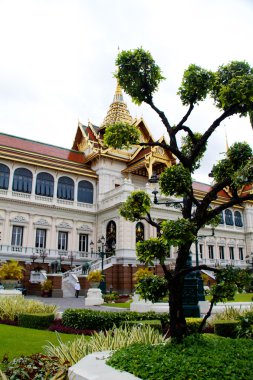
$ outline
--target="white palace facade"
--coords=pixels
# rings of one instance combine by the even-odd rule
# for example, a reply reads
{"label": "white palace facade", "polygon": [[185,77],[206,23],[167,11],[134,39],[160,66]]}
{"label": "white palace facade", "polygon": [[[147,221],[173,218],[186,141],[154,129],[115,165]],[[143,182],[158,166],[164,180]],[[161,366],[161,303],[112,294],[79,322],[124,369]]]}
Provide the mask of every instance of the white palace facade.
{"label": "white palace facade", "polygon": [[[106,247],[102,247],[106,254],[104,258],[104,268],[111,280],[106,283],[123,292],[132,290],[132,272],[136,264],[136,242],[141,239],[147,239],[156,235],[156,229],[143,221],[135,223],[127,221],[118,214],[119,207],[133,190],[144,189],[152,195],[152,188],[148,181],[154,171],[159,174],[168,166],[173,165],[176,161],[172,154],[168,154],[159,147],[136,147],[127,151],[106,148],[103,143],[103,135],[107,125],[119,121],[126,121],[133,124],[141,131],[142,141],[154,141],[148,127],[143,119],[133,119],[130,114],[124,101],[121,89],[117,86],[113,101],[102,124],[98,127],[89,122],[88,125],[78,124],[72,149],[66,149],[18,137],[0,133],[0,263],[13,258],[29,266],[29,263],[50,267],[51,263],[58,261],[65,270],[85,263],[98,260],[95,266],[100,267],[99,250],[99,239],[104,235]],[[243,205],[226,210],[222,215],[221,222],[215,230],[214,236],[199,237],[199,262],[213,265],[232,265],[244,268],[252,264],[253,244],[253,202],[248,202]],[[180,210],[162,205],[153,204],[151,214],[159,221],[167,219],[177,219],[180,215]],[[194,182],[195,195],[200,199],[209,189],[209,185]],[[218,196],[217,203],[229,198],[229,193],[224,190]],[[174,265],[176,254],[176,249],[172,248],[168,265]],[[211,235],[211,228],[201,230],[199,235]],[[192,261],[196,262],[195,245],[192,245]],[[252,192],[252,185],[246,187],[243,191]]]}

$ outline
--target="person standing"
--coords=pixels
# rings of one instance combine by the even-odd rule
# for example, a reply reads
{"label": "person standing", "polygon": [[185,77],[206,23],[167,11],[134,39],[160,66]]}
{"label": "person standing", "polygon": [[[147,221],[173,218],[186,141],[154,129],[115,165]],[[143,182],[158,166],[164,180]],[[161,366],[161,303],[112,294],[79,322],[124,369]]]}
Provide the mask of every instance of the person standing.
{"label": "person standing", "polygon": [[75,286],[75,297],[78,298],[80,290],[80,284],[78,280],[77,279]]}

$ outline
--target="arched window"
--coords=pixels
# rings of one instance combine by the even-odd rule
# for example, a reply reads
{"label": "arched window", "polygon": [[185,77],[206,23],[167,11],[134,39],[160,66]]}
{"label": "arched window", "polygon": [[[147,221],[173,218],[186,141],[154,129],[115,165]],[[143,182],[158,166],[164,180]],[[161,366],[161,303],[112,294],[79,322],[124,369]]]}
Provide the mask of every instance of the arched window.
{"label": "arched window", "polygon": [[107,248],[106,251],[109,252],[114,252],[115,247],[116,243],[116,224],[114,221],[110,221],[107,225],[106,230],[106,244]]}
{"label": "arched window", "polygon": [[32,189],[32,173],[30,170],[23,168],[19,168],[15,170],[13,180],[13,185],[12,187],[13,191],[28,193],[31,193]]}
{"label": "arched window", "polygon": [[144,226],[142,222],[138,222],[136,225],[136,243],[140,241],[144,241]]}
{"label": "arched window", "polygon": [[220,215],[220,219],[219,224],[224,224],[224,219],[223,212],[221,212]]}
{"label": "arched window", "polygon": [[0,164],[0,189],[6,189],[7,191],[9,184],[9,179],[10,171],[8,167],[9,166],[3,165],[5,164]]}
{"label": "arched window", "polygon": [[234,225],[233,216],[232,212],[230,212],[232,211],[228,209],[226,210],[225,211],[225,221],[226,225]]}
{"label": "arched window", "polygon": [[48,173],[44,172],[42,172],[37,175],[36,183],[35,194],[44,196],[53,197],[54,189],[54,179],[52,175]]}
{"label": "arched window", "polygon": [[78,194],[77,198],[78,202],[89,203],[93,204],[93,185],[89,181],[83,180],[84,181],[80,181],[78,185]]}
{"label": "arched window", "polygon": [[244,226],[243,225],[241,213],[239,211],[235,211],[234,215],[235,221],[235,226],[240,227]]}
{"label": "arched window", "polygon": [[74,182],[71,178],[64,176],[59,178],[58,183],[57,194],[57,198],[69,200],[73,201],[74,199]]}

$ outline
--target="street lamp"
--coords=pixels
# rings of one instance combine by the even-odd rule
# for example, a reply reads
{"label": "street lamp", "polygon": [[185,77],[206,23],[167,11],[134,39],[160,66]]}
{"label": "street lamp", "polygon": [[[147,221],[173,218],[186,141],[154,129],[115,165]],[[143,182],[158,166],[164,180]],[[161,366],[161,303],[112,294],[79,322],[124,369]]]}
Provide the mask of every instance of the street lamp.
{"label": "street lamp", "polygon": [[44,251],[43,250],[40,254],[40,256],[42,259],[43,264],[44,264],[45,258],[48,256],[46,252]]}
{"label": "street lamp", "polygon": [[[99,286],[102,292],[102,293],[106,293],[106,283],[104,273],[104,258],[106,255],[106,248],[105,237],[102,235],[100,239],[98,239],[97,243],[97,247],[98,251],[96,254],[100,256],[101,258],[101,272],[103,276],[103,280],[101,281]],[[94,252],[94,244],[92,240],[90,243],[91,254],[93,254]]]}
{"label": "street lamp", "polygon": [[33,253],[30,257],[31,261],[32,259],[32,264],[34,264],[35,260],[37,260],[38,257],[39,256]]}
{"label": "street lamp", "polygon": [[73,263],[74,257],[75,259],[75,254],[73,252],[69,252],[71,253],[68,255],[68,257],[70,260],[70,267],[72,270]]}
{"label": "street lamp", "polygon": [[[165,204],[167,207],[172,206],[176,208],[182,209],[182,207],[183,201],[171,201],[159,202],[157,196],[158,192],[155,188],[152,192],[152,193],[154,196],[153,204],[159,204],[157,205]],[[153,173],[151,177],[148,181],[150,183],[154,184],[158,183],[158,177],[156,173]]]}
{"label": "street lamp", "polygon": [[62,261],[66,260],[65,259],[65,256],[63,252],[59,252],[59,258],[58,256],[59,261],[58,265],[59,264],[57,269],[59,269],[56,271],[61,272],[62,270]]}

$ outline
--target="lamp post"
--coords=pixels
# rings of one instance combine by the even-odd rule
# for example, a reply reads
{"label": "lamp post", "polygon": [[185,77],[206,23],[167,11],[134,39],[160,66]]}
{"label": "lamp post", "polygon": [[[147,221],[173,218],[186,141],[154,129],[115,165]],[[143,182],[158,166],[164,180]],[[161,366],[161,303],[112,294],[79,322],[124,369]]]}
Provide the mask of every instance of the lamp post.
{"label": "lamp post", "polygon": [[[102,292],[102,293],[106,293],[106,284],[104,272],[104,258],[106,255],[106,248],[105,237],[102,235],[100,239],[98,239],[97,243],[97,247],[98,251],[96,254],[100,256],[101,260],[101,272],[103,276],[103,280],[101,281],[99,286]],[[94,252],[94,245],[93,241],[91,241],[90,246],[91,250],[91,254],[95,253]]]}
{"label": "lamp post", "polygon": [[44,251],[43,250],[40,254],[40,256],[42,259],[43,265],[47,256],[48,256],[46,252]]}
{"label": "lamp post", "polygon": [[34,264],[35,260],[37,260],[38,257],[39,256],[33,253],[30,257],[31,261],[32,259],[32,264]]}
{"label": "lamp post", "polygon": [[71,251],[69,255],[68,256],[69,260],[70,258],[70,265],[71,271],[73,266],[73,261],[75,257],[75,254]]}
{"label": "lamp post", "polygon": [[58,256],[59,260],[59,261],[58,265],[59,263],[57,270],[58,268],[57,272],[61,272],[62,270],[62,261],[66,260],[65,259],[64,253],[59,252],[59,258]]}

